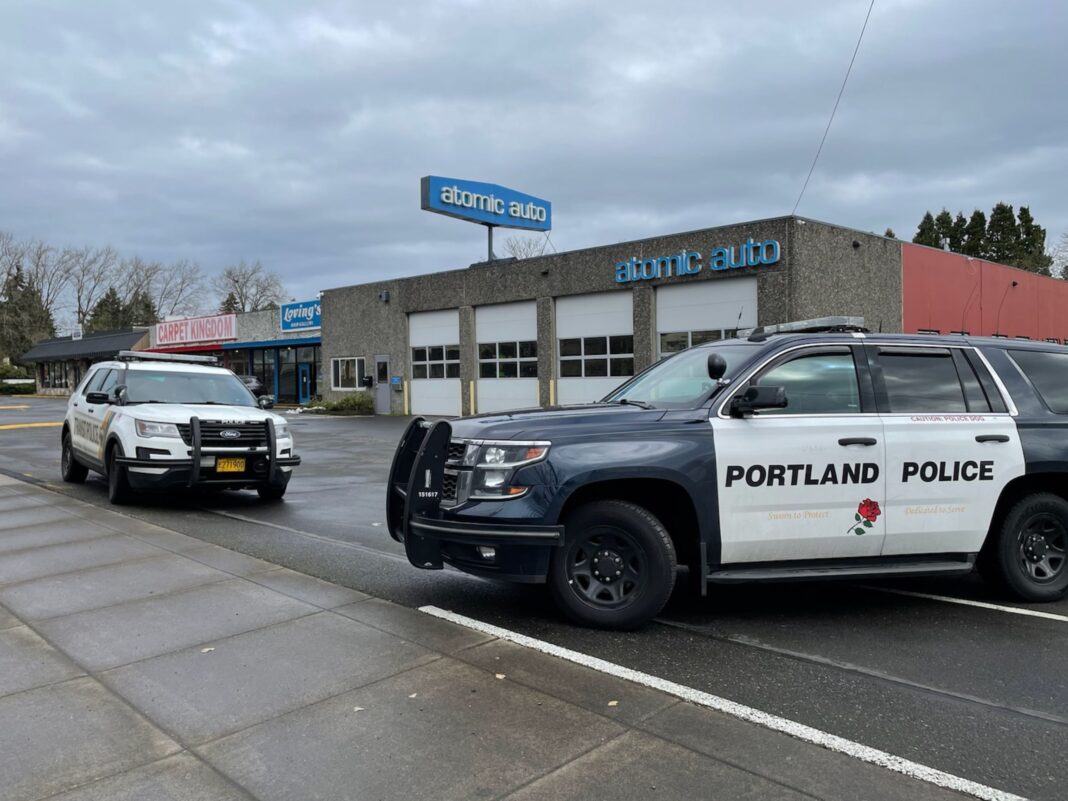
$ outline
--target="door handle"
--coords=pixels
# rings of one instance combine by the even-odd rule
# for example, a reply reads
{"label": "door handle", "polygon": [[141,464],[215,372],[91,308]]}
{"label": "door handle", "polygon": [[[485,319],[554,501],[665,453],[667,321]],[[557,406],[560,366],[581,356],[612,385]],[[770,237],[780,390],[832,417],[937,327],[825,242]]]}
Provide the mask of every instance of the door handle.
{"label": "door handle", "polygon": [[1002,443],[1009,442],[1010,438],[1008,435],[1000,434],[988,434],[984,435],[977,435],[974,440],[979,443],[993,442]]}
{"label": "door handle", "polygon": [[867,446],[873,446],[877,444],[877,440],[875,438],[867,437],[854,437],[850,438],[842,438],[838,440],[838,444],[842,446],[858,445]]}

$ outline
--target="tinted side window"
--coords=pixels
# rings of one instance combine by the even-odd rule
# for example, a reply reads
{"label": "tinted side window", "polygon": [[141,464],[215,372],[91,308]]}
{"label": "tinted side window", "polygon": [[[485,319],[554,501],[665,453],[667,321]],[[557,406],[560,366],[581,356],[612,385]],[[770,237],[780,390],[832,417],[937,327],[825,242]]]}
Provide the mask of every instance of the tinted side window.
{"label": "tinted side window", "polygon": [[99,388],[109,373],[114,372],[108,369],[97,369],[91,376],[84,386],[83,395],[92,392],[100,391]]}
{"label": "tinted side window", "polygon": [[966,413],[968,409],[963,389],[950,351],[933,348],[879,348],[876,358],[884,379],[890,413]]}
{"label": "tinted side window", "polygon": [[112,369],[99,387],[99,391],[110,394],[119,381],[122,373],[122,370]]}
{"label": "tinted side window", "polygon": [[859,390],[853,357],[847,348],[839,352],[822,352],[801,355],[771,368],[759,377],[758,384],[765,386],[781,386],[785,388],[788,406],[780,410],[763,410],[759,416],[811,414],[858,414],[860,410]]}
{"label": "tinted side window", "polygon": [[1046,405],[1054,412],[1060,414],[1068,414],[1068,354],[1049,352],[1018,350],[1011,350],[1007,352],[1031,382]]}

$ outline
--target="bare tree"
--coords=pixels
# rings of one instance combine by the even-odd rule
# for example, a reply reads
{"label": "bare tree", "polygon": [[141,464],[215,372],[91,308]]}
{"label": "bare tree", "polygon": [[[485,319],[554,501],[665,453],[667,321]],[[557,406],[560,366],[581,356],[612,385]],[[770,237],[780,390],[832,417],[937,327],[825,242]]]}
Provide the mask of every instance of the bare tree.
{"label": "bare tree", "polygon": [[25,250],[23,245],[15,239],[14,235],[5,231],[0,231],[0,288],[4,285],[15,270],[22,266]]}
{"label": "bare tree", "polygon": [[241,311],[257,311],[280,303],[284,298],[286,293],[279,276],[266,270],[258,260],[249,264],[243,258],[238,264],[227,267],[219,274],[212,277],[210,286],[221,300],[232,294]]}
{"label": "bare tree", "polygon": [[118,262],[118,256],[114,249],[109,246],[99,248],[86,247],[75,249],[67,248],[60,256],[68,262],[70,271],[76,324],[84,325],[96,303],[115,278],[115,272]]}
{"label": "bare tree", "polygon": [[198,263],[183,259],[163,267],[157,274],[152,289],[152,298],[161,317],[193,314],[200,310],[200,303],[203,290],[204,278]]}
{"label": "bare tree", "polygon": [[546,239],[513,236],[508,238],[505,242],[504,248],[507,254],[517,259],[523,259],[541,256],[544,252],[546,245]]}
{"label": "bare tree", "polygon": [[33,240],[26,244],[24,252],[25,268],[30,278],[40,294],[42,305],[54,319],[61,309],[68,288],[72,279],[70,265],[54,247],[38,240]]}
{"label": "bare tree", "polygon": [[1052,249],[1051,254],[1053,261],[1051,272],[1053,276],[1063,279],[1068,279],[1068,231],[1061,234],[1061,236],[1056,246]]}
{"label": "bare tree", "polygon": [[129,305],[135,296],[140,295],[151,296],[153,286],[158,279],[158,275],[163,268],[160,263],[147,261],[138,256],[121,260],[115,274],[109,282],[110,286],[115,288],[123,305]]}

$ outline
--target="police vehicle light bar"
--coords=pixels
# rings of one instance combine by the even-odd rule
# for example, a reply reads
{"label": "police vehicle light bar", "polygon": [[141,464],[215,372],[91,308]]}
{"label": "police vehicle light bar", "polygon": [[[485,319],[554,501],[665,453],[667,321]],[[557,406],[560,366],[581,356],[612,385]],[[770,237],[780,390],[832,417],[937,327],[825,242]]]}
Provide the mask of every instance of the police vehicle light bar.
{"label": "police vehicle light bar", "polygon": [[865,326],[865,318],[858,316],[829,316],[809,320],[795,321],[758,327],[737,332],[739,337],[750,337],[765,338],[773,334],[798,333],[856,332],[865,333],[869,331]]}
{"label": "police vehicle light bar", "polygon": [[157,361],[214,365],[218,365],[218,359],[213,356],[146,352],[136,351],[120,351],[117,357],[119,361]]}

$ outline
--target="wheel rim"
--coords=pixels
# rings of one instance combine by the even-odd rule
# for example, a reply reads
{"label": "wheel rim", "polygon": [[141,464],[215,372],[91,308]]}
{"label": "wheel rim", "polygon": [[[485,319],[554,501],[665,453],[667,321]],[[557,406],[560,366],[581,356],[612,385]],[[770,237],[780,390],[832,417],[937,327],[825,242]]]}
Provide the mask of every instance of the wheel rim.
{"label": "wheel rim", "polygon": [[61,455],[61,468],[64,473],[69,473],[71,465],[70,443],[68,437],[64,437]]}
{"label": "wheel rim", "polygon": [[618,609],[631,603],[642,591],[649,569],[647,558],[636,539],[626,532],[618,529],[596,528],[584,533],[569,549],[567,560],[567,578],[570,588],[582,602],[600,609]]}
{"label": "wheel rim", "polygon": [[1043,584],[1054,582],[1064,574],[1068,560],[1068,531],[1058,517],[1049,513],[1039,513],[1029,518],[1022,527],[1018,537],[1018,558],[1020,568],[1032,582]]}

